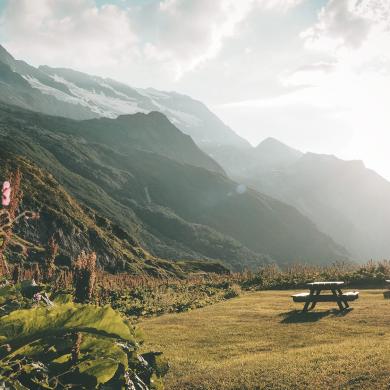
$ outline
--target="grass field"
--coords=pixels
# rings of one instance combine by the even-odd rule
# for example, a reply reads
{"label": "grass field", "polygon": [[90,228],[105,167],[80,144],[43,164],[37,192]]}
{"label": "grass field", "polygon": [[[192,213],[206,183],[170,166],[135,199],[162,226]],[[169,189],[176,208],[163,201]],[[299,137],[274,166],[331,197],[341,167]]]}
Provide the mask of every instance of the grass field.
{"label": "grass field", "polygon": [[188,389],[384,389],[390,389],[390,300],[384,300],[382,290],[363,290],[358,301],[352,302],[352,310],[341,315],[335,309],[337,304],[319,303],[314,312],[303,314],[297,312],[303,305],[293,303],[290,297],[292,291],[268,291],[252,293],[204,308],[181,314],[171,314],[145,320],[140,325],[146,337],[145,349],[162,350],[170,363],[171,369],[165,381],[167,389],[183,390]]}

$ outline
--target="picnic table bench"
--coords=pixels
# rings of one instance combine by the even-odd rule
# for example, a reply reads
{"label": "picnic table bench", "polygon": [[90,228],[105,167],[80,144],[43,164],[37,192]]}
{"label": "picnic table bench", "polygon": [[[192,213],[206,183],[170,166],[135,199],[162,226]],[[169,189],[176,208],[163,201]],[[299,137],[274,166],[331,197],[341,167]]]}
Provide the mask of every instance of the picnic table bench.
{"label": "picnic table bench", "polygon": [[[293,301],[296,302],[304,303],[303,313],[315,308],[316,304],[319,302],[336,302],[341,312],[342,311],[349,307],[348,301],[349,302],[356,300],[359,296],[359,292],[342,292],[341,288],[345,283],[341,281],[328,281],[324,282],[316,282],[308,283],[309,292],[305,292],[292,295]],[[331,291],[331,294],[320,295],[323,290],[327,291]]]}
{"label": "picnic table bench", "polygon": [[386,291],[382,294],[384,294],[384,298],[386,299],[390,299],[390,280],[385,280],[385,282],[389,284],[389,290]]}

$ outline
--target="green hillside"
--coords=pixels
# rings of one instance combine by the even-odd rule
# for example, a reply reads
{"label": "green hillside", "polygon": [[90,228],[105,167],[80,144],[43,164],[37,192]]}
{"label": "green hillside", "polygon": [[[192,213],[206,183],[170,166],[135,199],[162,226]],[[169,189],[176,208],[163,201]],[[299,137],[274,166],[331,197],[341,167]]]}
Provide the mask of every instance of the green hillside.
{"label": "green hillside", "polygon": [[[41,218],[37,221],[25,221],[18,225],[18,230],[26,238],[43,246],[53,237],[62,249],[57,259],[59,265],[70,266],[72,258],[76,257],[82,251],[89,250],[98,252],[100,265],[110,271],[121,272],[125,271],[137,274],[147,273],[153,275],[180,276],[182,272],[181,267],[177,266],[171,262],[157,259],[140,247],[136,239],[107,218],[103,217],[89,208],[81,206],[55,179],[51,174],[25,159],[3,151],[0,155],[0,176],[4,175],[4,168],[11,170],[19,168],[23,178],[22,189],[25,195],[22,206],[26,209],[39,210]],[[11,248],[7,256],[13,262],[24,259],[21,255],[16,255]],[[31,252],[30,257],[39,262],[43,262],[44,254]]]}

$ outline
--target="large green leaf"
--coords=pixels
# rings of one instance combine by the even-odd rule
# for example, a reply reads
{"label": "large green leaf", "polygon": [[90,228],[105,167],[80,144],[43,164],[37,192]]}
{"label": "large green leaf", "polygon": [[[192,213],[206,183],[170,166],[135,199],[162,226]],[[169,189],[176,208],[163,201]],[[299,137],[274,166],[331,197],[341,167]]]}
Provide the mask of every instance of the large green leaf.
{"label": "large green leaf", "polygon": [[72,346],[72,342],[71,337],[47,337],[43,339],[36,340],[17,349],[7,356],[5,361],[14,360],[24,356],[43,363],[49,367],[53,367],[57,375],[66,371],[70,371],[88,376],[95,385],[107,382],[114,376],[120,364],[122,364],[126,370],[128,367],[128,362],[127,355],[121,346],[116,344],[112,338],[84,333],[82,333],[82,339],[78,361],[72,364],[70,350]]}
{"label": "large green leaf", "polygon": [[26,310],[16,310],[0,319],[0,344],[9,343],[18,346],[26,343],[32,340],[46,336],[63,334],[67,332],[87,332],[120,338],[135,343],[132,327],[116,312],[110,306],[100,307],[89,305],[71,303],[57,304],[53,307],[38,307]]}
{"label": "large green leaf", "polygon": [[20,298],[21,298],[21,295],[19,291],[12,285],[6,285],[8,286],[1,287],[0,290],[0,305],[2,305],[6,302],[13,299]]}
{"label": "large green leaf", "polygon": [[105,383],[113,377],[118,368],[119,364],[122,364],[127,370],[128,364],[127,355],[120,346],[115,344],[110,340],[102,337],[87,335],[83,340],[80,349],[81,354],[80,357],[80,362],[76,366],[80,373],[89,375],[95,377],[98,383]]}

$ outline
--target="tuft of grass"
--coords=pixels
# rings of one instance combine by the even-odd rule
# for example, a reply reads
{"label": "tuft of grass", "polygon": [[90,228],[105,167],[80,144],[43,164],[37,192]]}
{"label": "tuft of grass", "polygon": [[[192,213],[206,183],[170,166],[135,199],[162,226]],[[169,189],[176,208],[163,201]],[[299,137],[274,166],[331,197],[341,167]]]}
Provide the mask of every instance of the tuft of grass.
{"label": "tuft of grass", "polygon": [[333,304],[318,304],[315,311],[304,314],[299,313],[301,305],[293,303],[290,296],[293,292],[273,290],[246,294],[238,298],[187,313],[171,314],[144,320],[141,325],[147,337],[144,348],[163,350],[166,358],[170,361],[171,369],[166,379],[166,389],[227,389],[385,389],[390,387],[390,301],[383,300],[383,290],[363,290],[359,300],[352,303],[352,310],[341,315]]}

